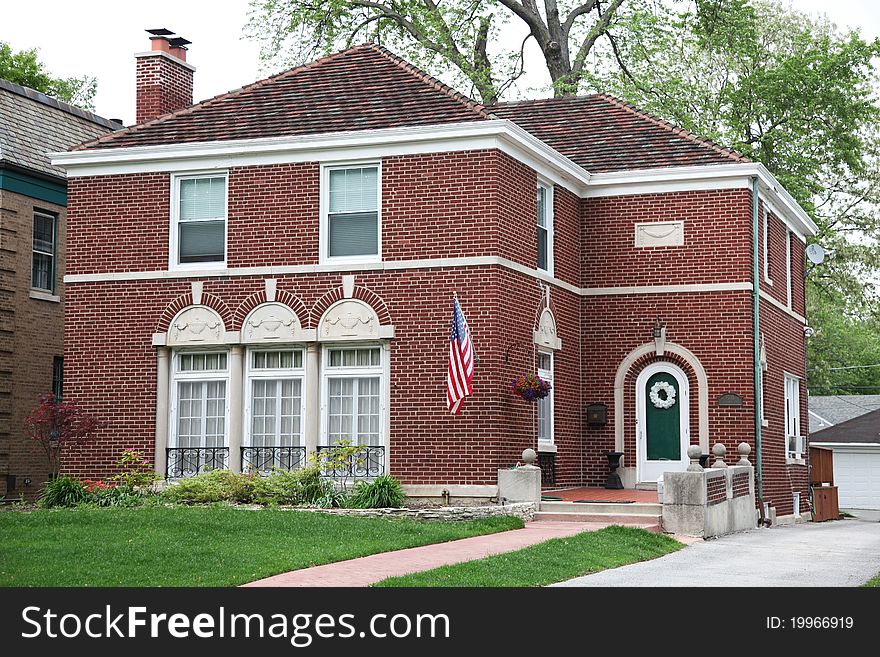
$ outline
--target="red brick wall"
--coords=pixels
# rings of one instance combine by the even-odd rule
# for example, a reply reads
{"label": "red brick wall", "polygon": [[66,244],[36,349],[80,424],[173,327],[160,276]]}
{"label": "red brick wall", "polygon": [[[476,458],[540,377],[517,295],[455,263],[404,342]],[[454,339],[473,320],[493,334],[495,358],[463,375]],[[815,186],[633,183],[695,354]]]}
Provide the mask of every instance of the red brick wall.
{"label": "red brick wall", "polygon": [[[751,265],[748,254],[751,241],[751,220],[750,191],[743,189],[590,198],[583,201],[583,286],[594,287],[742,282],[751,280]],[[636,222],[684,220],[684,247],[634,247]]]}
{"label": "red brick wall", "polygon": [[160,55],[136,57],[136,124],[143,123],[163,115],[193,105],[193,71],[173,58]]}
{"label": "red brick wall", "polygon": [[[391,471],[406,483],[493,484],[497,467],[510,467],[535,440],[535,408],[511,394],[510,380],[535,368],[532,332],[541,307],[541,290],[536,279],[498,266],[356,273],[357,283],[381,297],[397,330],[391,345]],[[655,317],[665,320],[668,339],[696,353],[709,378],[710,443],[724,442],[733,461],[738,442],[754,442],[752,374],[753,366],[751,295],[746,291],[582,297],[553,286],[550,299],[564,347],[555,356],[557,475],[559,485],[602,484],[607,468],[604,452],[614,449],[614,377],[621,360],[636,347],[651,340]],[[596,287],[678,284],[739,283],[751,281],[751,203],[749,190],[702,191],[582,200],[559,186],[555,189],[555,275],[568,282]],[[536,262],[535,172],[497,150],[383,158],[383,260],[499,255],[532,268]],[[149,336],[174,313],[167,307],[190,290],[188,278],[157,281],[69,284],[66,353],[70,394],[113,422],[99,445],[68,460],[70,471],[93,476],[108,473],[120,450],[133,446],[152,451],[155,396],[155,357]],[[170,180],[166,173],[71,180],[70,274],[167,268]],[[229,266],[237,267],[316,264],[318,260],[319,167],[315,162],[230,169]],[[445,378],[452,291],[457,291],[472,331],[477,358],[472,396],[459,416],[451,417],[445,407]],[[339,273],[278,276],[278,287],[300,311],[304,326],[314,326],[328,298],[341,284]],[[204,292],[223,303],[233,331],[264,286],[261,277],[207,277]],[[633,248],[635,222],[684,219],[685,247]],[[626,465],[634,465],[634,383],[650,357],[636,364],[627,377],[625,405]],[[789,470],[779,468],[771,454],[765,466],[765,481],[782,513]],[[597,400],[609,405],[609,424],[602,429],[583,426],[582,407]],[[697,442],[697,382],[689,365],[680,363],[691,380],[691,437]],[[785,315],[774,330],[787,341],[801,329]],[[729,391],[744,397],[742,407],[718,408],[717,397]],[[793,263],[802,258],[800,242],[793,241]],[[778,412],[778,400],[766,402]]]}

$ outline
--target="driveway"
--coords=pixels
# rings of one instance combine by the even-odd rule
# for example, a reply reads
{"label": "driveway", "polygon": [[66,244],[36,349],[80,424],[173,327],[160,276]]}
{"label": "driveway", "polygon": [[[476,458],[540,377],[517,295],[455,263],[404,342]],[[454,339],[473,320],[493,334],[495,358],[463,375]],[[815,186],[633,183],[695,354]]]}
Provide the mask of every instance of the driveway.
{"label": "driveway", "polygon": [[796,586],[815,587],[859,586],[880,572],[880,523],[852,519],[821,523],[811,523],[754,530],[724,537],[695,543],[675,553],[650,561],[630,565],[562,582],[553,586],[586,587],[730,586],[765,587]]}

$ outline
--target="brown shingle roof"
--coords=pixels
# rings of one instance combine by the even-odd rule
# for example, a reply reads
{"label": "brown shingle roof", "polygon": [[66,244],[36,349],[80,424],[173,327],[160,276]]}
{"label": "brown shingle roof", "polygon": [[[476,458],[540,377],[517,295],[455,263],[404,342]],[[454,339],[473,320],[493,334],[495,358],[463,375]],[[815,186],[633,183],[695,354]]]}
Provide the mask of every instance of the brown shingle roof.
{"label": "brown shingle roof", "polygon": [[503,118],[513,121],[590,172],[700,164],[715,164],[745,161],[743,157],[603,94],[500,104],[489,109],[459,93],[376,44],[365,44],[331,55],[192,106],[81,145],[76,149],[96,149],[288,136],[464,122]]}
{"label": "brown shingle roof", "polygon": [[705,140],[635,108],[615,98],[602,94],[556,98],[501,104],[493,107],[491,111],[500,117],[511,120],[590,172],[596,172],[689,165],[724,164],[747,161],[744,156]]}
{"label": "brown shingle roof", "polygon": [[364,44],[334,54],[176,112],[82,145],[79,149],[110,148],[299,135],[485,120],[490,117],[484,108],[381,47],[373,44]]}

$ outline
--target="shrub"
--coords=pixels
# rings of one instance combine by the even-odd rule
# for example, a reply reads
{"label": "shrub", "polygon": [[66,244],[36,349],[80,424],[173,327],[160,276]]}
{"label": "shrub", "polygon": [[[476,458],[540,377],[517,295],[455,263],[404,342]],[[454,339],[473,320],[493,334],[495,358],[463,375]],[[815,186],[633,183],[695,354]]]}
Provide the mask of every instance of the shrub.
{"label": "shrub", "polygon": [[119,486],[114,483],[107,483],[101,480],[91,481],[84,481],[86,496],[82,504],[104,507],[129,507],[136,506],[142,503],[146,495],[124,486]]}
{"label": "shrub", "polygon": [[119,485],[131,490],[151,488],[160,476],[154,470],[152,464],[147,460],[144,451],[130,449],[123,451],[116,464],[119,471],[112,479]]}
{"label": "shrub", "polygon": [[322,479],[320,468],[315,465],[292,471],[275,470],[265,477],[257,473],[235,474],[225,470],[216,470],[179,481],[166,489],[163,495],[167,501],[185,504],[197,504],[225,502],[271,504],[310,505],[324,506],[331,505],[338,506],[342,498],[335,488],[332,482]]}
{"label": "shrub", "polygon": [[69,476],[62,476],[53,479],[47,483],[46,487],[40,496],[38,501],[38,505],[44,508],[67,507],[74,507],[86,500],[88,494],[86,488],[83,483]]}
{"label": "shrub", "polygon": [[382,475],[369,482],[359,482],[354,492],[348,500],[350,506],[356,508],[379,508],[398,507],[402,506],[405,496],[400,482],[390,475]]}
{"label": "shrub", "polygon": [[214,470],[184,479],[167,488],[163,494],[168,501],[186,504],[195,504],[227,501],[231,500],[231,489],[230,478],[236,476],[227,470]]}

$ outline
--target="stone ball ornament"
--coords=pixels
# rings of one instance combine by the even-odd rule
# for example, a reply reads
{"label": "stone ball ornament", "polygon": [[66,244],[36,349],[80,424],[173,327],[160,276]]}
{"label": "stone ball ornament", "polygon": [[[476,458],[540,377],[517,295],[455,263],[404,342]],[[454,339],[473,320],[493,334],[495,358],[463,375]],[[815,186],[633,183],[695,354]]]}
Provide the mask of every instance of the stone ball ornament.
{"label": "stone ball ornament", "polygon": [[534,449],[528,448],[522,452],[522,458],[523,462],[527,465],[533,465],[537,459],[537,455]]}

